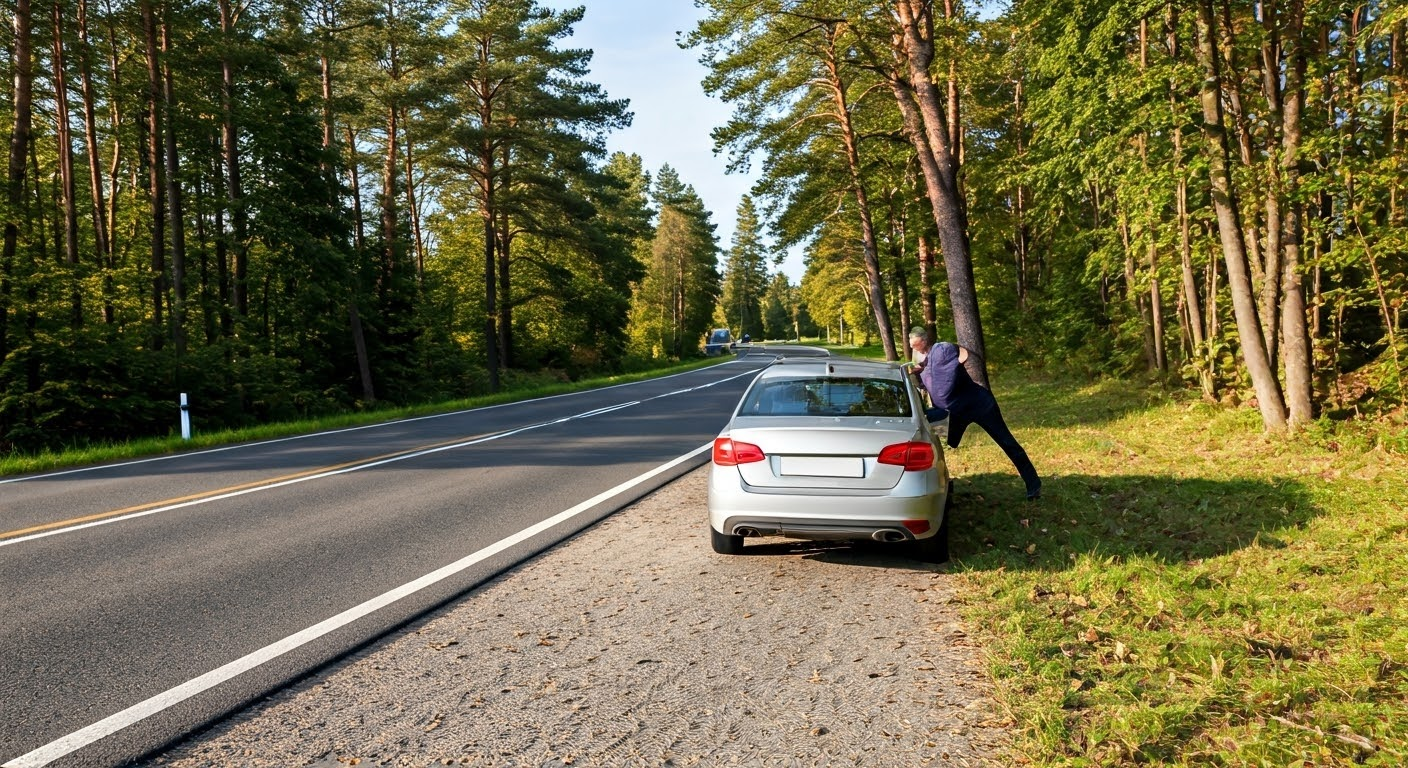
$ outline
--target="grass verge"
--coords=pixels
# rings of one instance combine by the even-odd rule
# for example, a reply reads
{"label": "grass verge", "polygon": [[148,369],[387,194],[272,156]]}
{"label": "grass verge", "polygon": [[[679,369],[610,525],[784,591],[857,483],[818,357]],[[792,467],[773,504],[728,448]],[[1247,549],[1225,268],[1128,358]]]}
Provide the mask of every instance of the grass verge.
{"label": "grass verge", "polygon": [[202,433],[197,424],[190,440],[183,440],[179,434],[124,442],[87,445],[67,450],[30,455],[18,453],[0,457],[0,476],[14,475],[149,456],[171,454],[177,452],[397,420],[412,417],[470,409],[627,383],[683,372],[720,363],[733,358],[726,357],[693,361],[664,369],[563,383],[534,384],[508,389],[496,394],[447,402],[378,409],[308,420],[267,424],[249,428]]}
{"label": "grass verge", "polygon": [[1402,766],[1408,761],[1408,460],[1374,442],[1331,439],[1316,431],[1288,437],[1266,436],[1256,411],[1185,402],[1129,384],[1072,385],[1003,372],[996,387],[1005,416],[1045,478],[1043,499],[1028,504],[1013,467],[983,432],[971,428],[963,446],[947,456],[957,480],[953,551],[965,589],[965,615],[984,637],[998,694],[1018,730],[1012,761],[1039,766]]}

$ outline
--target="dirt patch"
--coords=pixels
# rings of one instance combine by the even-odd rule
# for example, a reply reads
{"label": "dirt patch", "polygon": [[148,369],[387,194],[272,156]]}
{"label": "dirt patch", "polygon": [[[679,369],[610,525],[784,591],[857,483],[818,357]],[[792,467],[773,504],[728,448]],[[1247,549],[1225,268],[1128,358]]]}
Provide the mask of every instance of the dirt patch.
{"label": "dirt patch", "polygon": [[150,762],[162,766],[476,765],[481,766],[999,766],[1009,734],[991,699],[979,649],[970,644],[953,605],[952,576],[879,548],[822,547],[801,543],[749,545],[743,556],[716,556],[706,540],[706,466],[565,543],[507,573],[399,636],[379,643],[309,680],[289,688]]}

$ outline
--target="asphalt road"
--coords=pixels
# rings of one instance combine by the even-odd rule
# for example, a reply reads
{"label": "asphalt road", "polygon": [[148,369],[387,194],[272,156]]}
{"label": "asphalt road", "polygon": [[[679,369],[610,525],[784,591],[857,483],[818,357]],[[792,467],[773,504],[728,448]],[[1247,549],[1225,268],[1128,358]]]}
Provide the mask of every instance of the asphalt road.
{"label": "asphalt road", "polygon": [[[718,433],[747,383],[772,357],[753,355],[687,374],[545,399],[335,432],[66,472],[0,480],[0,767],[111,766],[133,761],[251,702],[443,603],[708,461],[704,447]],[[680,525],[691,532],[706,520],[703,509]]]}

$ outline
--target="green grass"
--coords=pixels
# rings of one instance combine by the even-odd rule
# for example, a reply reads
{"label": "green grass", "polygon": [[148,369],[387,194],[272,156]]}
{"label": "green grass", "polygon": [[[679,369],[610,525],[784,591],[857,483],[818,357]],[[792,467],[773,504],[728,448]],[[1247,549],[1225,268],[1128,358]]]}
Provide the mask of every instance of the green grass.
{"label": "green grass", "polygon": [[733,358],[726,357],[693,361],[667,368],[623,375],[583,380],[576,382],[535,383],[509,388],[497,394],[448,402],[379,409],[294,422],[273,423],[245,429],[201,432],[198,423],[194,425],[192,439],[184,440],[177,434],[165,437],[74,447],[68,450],[35,454],[16,454],[0,457],[0,476],[12,475],[171,453],[362,425],[530,399],[637,381],[713,365]]}
{"label": "green grass", "polygon": [[1004,414],[1044,477],[1043,499],[1029,504],[1013,467],[985,434],[975,427],[947,459],[957,480],[952,549],[964,586],[964,612],[984,637],[997,690],[1018,732],[1012,760],[1038,766],[1402,766],[1408,759],[1408,459],[1361,433],[1324,423],[1299,436],[1266,436],[1255,409],[1228,409],[1190,402],[1118,382],[1082,386],[1003,371],[995,384]]}

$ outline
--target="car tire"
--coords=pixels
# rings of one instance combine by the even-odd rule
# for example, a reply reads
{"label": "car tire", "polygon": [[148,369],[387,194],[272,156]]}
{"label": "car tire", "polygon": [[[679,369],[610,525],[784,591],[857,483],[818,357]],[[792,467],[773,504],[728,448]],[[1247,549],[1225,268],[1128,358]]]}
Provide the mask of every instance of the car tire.
{"label": "car tire", "polygon": [[730,535],[721,533],[710,526],[711,544],[714,551],[719,554],[732,555],[741,554],[744,546],[744,536]]}
{"label": "car tire", "polygon": [[938,564],[948,562],[950,558],[948,542],[949,536],[949,523],[951,515],[953,486],[950,480],[945,499],[944,510],[941,525],[935,535],[927,539],[915,541],[913,545],[916,558],[923,562]]}

